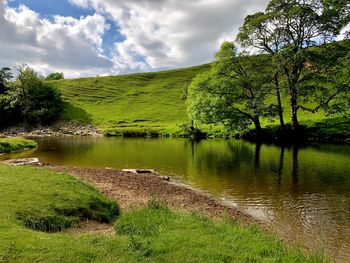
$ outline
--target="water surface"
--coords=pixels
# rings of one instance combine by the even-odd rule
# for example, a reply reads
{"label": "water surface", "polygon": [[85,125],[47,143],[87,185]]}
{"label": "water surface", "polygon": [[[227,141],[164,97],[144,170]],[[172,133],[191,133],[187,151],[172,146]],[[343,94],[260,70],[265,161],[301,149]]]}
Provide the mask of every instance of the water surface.
{"label": "water surface", "polygon": [[60,165],[90,167],[135,168],[156,168],[159,172],[172,178],[209,193],[260,219],[270,223],[274,230],[291,240],[297,240],[307,247],[324,250],[340,262],[350,262],[350,146],[323,145],[308,147],[281,148],[276,146],[252,144],[241,140],[205,140],[198,142],[182,139],[105,138],[73,137],[71,138],[38,138],[39,148],[25,153],[0,156],[0,158],[37,157],[46,162]]}

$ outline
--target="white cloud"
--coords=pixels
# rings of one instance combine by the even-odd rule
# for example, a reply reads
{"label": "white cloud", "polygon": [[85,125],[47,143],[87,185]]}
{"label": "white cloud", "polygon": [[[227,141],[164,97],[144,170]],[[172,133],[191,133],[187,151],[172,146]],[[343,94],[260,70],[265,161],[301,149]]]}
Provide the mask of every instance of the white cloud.
{"label": "white cloud", "polygon": [[102,37],[105,31],[108,27],[103,16],[98,14],[77,19],[70,17],[55,16],[52,21],[47,19],[41,18],[40,15],[29,9],[23,5],[16,9],[10,8],[4,3],[0,8],[0,48],[1,52],[0,61],[0,66],[13,66],[19,63],[25,63],[34,67],[42,73],[45,74],[52,71],[63,71],[67,76],[74,77],[84,75],[91,75],[100,74],[111,71],[113,64],[112,60],[102,55]]}
{"label": "white cloud", "polygon": [[185,0],[133,0],[125,1],[103,0],[89,0],[89,6],[86,0],[69,0],[72,2],[83,7],[91,7],[103,14],[107,14],[119,25],[121,33],[126,36],[126,41],[116,44],[116,52],[114,60],[123,63],[116,63],[116,67],[133,67],[140,70],[140,63],[135,63],[134,59],[136,55],[144,58],[145,62],[141,68],[157,69],[179,67],[195,65],[211,61],[216,50],[224,39],[233,40],[234,36],[246,15],[264,8],[268,0],[195,0],[191,1]]}
{"label": "white cloud", "polygon": [[[0,49],[4,55],[0,56],[0,66],[11,65],[18,62],[24,62],[34,66],[44,73],[52,71],[62,71],[70,77],[156,70],[197,65],[211,61],[215,52],[223,40],[233,40],[245,16],[250,13],[263,9],[269,0],[116,0],[68,0],[84,8],[92,8],[96,14],[78,19],[70,17],[55,16],[52,20],[45,19],[25,6],[21,6],[17,9],[10,8],[5,4],[0,6]],[[125,36],[125,41],[116,43],[110,58],[104,57],[102,48],[103,35],[108,29],[107,18],[117,24],[119,32]]]}

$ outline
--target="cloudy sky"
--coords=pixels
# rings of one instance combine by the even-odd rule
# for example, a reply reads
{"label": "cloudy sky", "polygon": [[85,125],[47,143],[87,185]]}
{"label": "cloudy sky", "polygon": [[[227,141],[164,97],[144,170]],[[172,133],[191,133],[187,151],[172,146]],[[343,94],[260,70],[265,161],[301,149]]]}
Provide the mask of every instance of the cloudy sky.
{"label": "cloudy sky", "polygon": [[62,71],[68,77],[103,75],[159,70],[197,65],[211,61],[215,51],[223,40],[232,40],[243,20],[247,14],[264,9],[268,0],[108,0],[0,0],[0,67],[7,66],[12,67],[19,63],[26,63],[44,74],[54,71]]}
{"label": "cloudy sky", "polygon": [[247,14],[261,10],[266,6],[268,0],[85,0],[0,0],[0,67],[7,66],[12,67],[19,63],[25,63],[33,67],[44,75],[53,71],[62,71],[68,77],[103,75],[159,70],[197,65],[211,61],[215,52],[223,40],[233,40],[244,18]]}

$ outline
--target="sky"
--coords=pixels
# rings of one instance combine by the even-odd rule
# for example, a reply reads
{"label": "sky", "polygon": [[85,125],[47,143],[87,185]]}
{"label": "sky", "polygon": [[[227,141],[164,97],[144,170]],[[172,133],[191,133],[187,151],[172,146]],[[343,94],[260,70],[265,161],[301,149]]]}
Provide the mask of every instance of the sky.
{"label": "sky", "polygon": [[233,41],[246,15],[265,9],[268,0],[0,0],[0,67],[8,66],[12,68],[19,64],[24,63],[34,68],[44,76],[52,72],[62,72],[69,78],[102,75],[107,75],[154,71],[204,64],[213,60],[215,52],[224,40]]}

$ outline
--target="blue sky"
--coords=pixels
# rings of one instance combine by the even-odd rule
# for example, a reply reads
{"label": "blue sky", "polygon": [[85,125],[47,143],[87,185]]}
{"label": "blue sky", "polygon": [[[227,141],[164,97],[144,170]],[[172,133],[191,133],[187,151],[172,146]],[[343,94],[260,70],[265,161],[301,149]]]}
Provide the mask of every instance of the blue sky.
{"label": "blue sky", "polygon": [[48,17],[52,15],[71,16],[76,18],[80,18],[82,16],[92,15],[94,12],[94,10],[90,8],[88,9],[80,7],[76,5],[72,5],[69,1],[65,0],[12,0],[8,3],[10,7],[17,7],[21,4],[25,5],[34,11],[44,16]]}

